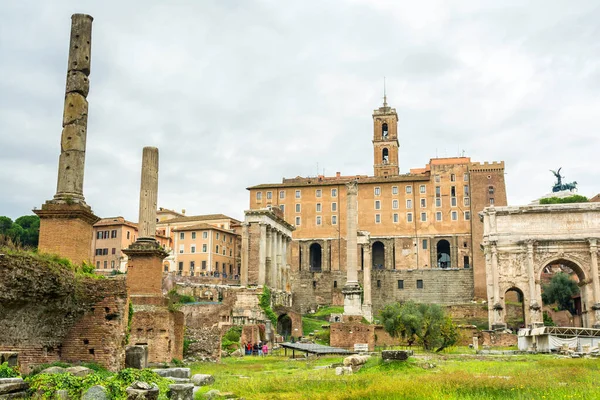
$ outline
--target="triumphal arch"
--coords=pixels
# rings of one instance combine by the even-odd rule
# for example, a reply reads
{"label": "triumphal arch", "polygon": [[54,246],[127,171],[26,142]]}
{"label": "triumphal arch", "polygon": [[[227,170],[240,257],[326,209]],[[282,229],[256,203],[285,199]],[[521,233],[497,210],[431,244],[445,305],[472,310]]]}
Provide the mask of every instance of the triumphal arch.
{"label": "triumphal arch", "polygon": [[583,327],[600,328],[600,285],[598,265],[598,246],[600,242],[600,203],[574,203],[572,204],[534,205],[512,207],[486,207],[480,215],[484,225],[482,248],[485,254],[489,319],[490,329],[506,329],[506,316],[505,297],[507,292],[516,290],[523,298],[525,325],[543,326],[541,275],[552,266],[558,265],[569,268],[576,275],[581,295],[581,318]]}

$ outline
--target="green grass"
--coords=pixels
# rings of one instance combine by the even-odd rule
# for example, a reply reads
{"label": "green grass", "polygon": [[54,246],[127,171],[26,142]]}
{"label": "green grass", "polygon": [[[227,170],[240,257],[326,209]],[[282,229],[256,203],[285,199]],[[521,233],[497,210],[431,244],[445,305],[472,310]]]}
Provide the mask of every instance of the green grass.
{"label": "green grass", "polygon": [[215,375],[215,383],[201,389],[196,398],[202,398],[202,393],[215,389],[249,399],[429,399],[600,399],[600,383],[597,378],[600,372],[600,362],[596,359],[567,359],[546,355],[501,356],[491,357],[446,354],[442,355],[427,354],[412,358],[408,362],[387,364],[374,357],[358,372],[350,376],[336,376],[334,369],[314,369],[319,366],[343,361],[339,357],[293,360],[277,356],[233,358],[226,358],[220,363],[202,363],[192,365],[192,373],[208,373]]}

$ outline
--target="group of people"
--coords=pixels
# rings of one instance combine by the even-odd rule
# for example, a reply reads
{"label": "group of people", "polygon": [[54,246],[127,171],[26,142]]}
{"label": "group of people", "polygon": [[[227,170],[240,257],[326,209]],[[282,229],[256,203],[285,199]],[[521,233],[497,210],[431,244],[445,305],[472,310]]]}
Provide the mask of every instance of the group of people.
{"label": "group of people", "polygon": [[268,355],[268,347],[267,343],[264,343],[260,342],[252,344],[251,342],[247,342],[249,343],[244,343],[245,354],[248,355],[253,355],[264,356]]}

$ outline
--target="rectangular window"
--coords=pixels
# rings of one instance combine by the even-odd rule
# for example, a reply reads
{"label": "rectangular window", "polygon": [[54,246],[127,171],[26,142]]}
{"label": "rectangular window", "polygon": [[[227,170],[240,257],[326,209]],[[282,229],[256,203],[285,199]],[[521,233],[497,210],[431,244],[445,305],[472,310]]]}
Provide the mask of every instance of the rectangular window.
{"label": "rectangular window", "polygon": [[380,200],[376,200],[375,203],[375,208],[376,210],[380,210],[381,208],[381,204]]}
{"label": "rectangular window", "polygon": [[180,232],[179,238],[181,239],[179,240],[183,240],[185,239],[185,235],[184,232]]}
{"label": "rectangular window", "polygon": [[469,187],[468,185],[464,185],[464,196],[467,197],[469,196]]}
{"label": "rectangular window", "polygon": [[451,174],[450,176],[450,180],[451,182],[455,182],[456,181],[456,177],[455,174]]}
{"label": "rectangular window", "polygon": [[334,215],[331,217],[331,221],[332,225],[337,225],[337,217],[338,216]]}
{"label": "rectangular window", "polygon": [[441,199],[442,198],[438,197],[435,199],[436,207],[441,207],[442,203],[441,204]]}
{"label": "rectangular window", "polygon": [[99,239],[97,240],[102,239],[102,231],[98,231],[97,233],[97,237],[95,238]]}
{"label": "rectangular window", "polygon": [[469,211],[465,211],[464,214],[464,219],[468,221],[469,219],[470,221],[470,213]]}
{"label": "rectangular window", "polygon": [[207,253],[207,244],[203,244],[202,247],[202,251],[203,253]]}
{"label": "rectangular window", "polygon": [[381,194],[381,190],[380,187],[375,187],[374,190],[374,194],[375,196],[379,196]]}
{"label": "rectangular window", "polygon": [[337,189],[333,188],[335,189],[331,189],[331,197],[337,197]]}
{"label": "rectangular window", "polygon": [[272,193],[273,192],[270,191],[266,192],[266,198],[269,200],[273,199],[272,198]]}
{"label": "rectangular window", "polygon": [[422,208],[426,208],[426,200],[425,198],[421,198],[420,201],[420,207]]}
{"label": "rectangular window", "polygon": [[392,193],[393,195],[397,195],[398,193],[398,188],[397,186],[393,186],[392,189]]}
{"label": "rectangular window", "polygon": [[436,221],[442,221],[442,212],[438,211],[437,213],[436,211]]}
{"label": "rectangular window", "polygon": [[196,251],[196,247],[195,245],[191,245],[190,250],[191,253],[195,253]]}
{"label": "rectangular window", "polygon": [[438,183],[440,182],[440,176],[441,175],[437,174],[435,176],[435,182]]}
{"label": "rectangular window", "polygon": [[111,238],[116,238],[117,236],[117,230],[112,230],[111,233]]}
{"label": "rectangular window", "polygon": [[322,196],[322,191],[321,189],[317,189],[316,192],[316,196],[317,198],[321,198]]}
{"label": "rectangular window", "polygon": [[464,268],[469,268],[470,266],[469,260],[469,256],[464,256],[463,259]]}
{"label": "rectangular window", "polygon": [[225,257],[226,253],[226,249],[223,247],[222,251],[222,255],[224,255]]}
{"label": "rectangular window", "polygon": [[456,197],[456,188],[455,186],[451,186],[451,197]]}
{"label": "rectangular window", "polygon": [[262,192],[258,191],[260,192],[256,192],[256,201],[261,201],[262,199]]}
{"label": "rectangular window", "polygon": [[422,212],[421,215],[421,220],[422,222],[426,222],[427,220],[427,214],[426,212]]}
{"label": "rectangular window", "polygon": [[219,254],[219,245],[216,245],[216,249],[215,253]]}
{"label": "rectangular window", "polygon": [[407,222],[410,222],[408,223],[412,222],[413,218],[412,217],[412,213],[408,213],[406,214],[407,218]]}
{"label": "rectangular window", "polygon": [[427,239],[423,239],[422,242],[422,246],[423,250],[427,250],[428,245],[428,241]]}
{"label": "rectangular window", "polygon": [[301,190],[296,190],[295,193],[295,198],[301,198]]}
{"label": "rectangular window", "polygon": [[106,269],[108,268],[108,262],[105,260],[103,264],[105,270]]}
{"label": "rectangular window", "polygon": [[380,223],[381,221],[381,215],[379,214],[375,214],[375,221],[376,223]]}
{"label": "rectangular window", "polygon": [[196,232],[192,232],[191,237],[194,241],[196,238]]}
{"label": "rectangular window", "polygon": [[454,221],[458,220],[457,219],[457,211],[452,211],[451,214],[451,219]]}
{"label": "rectangular window", "polygon": [[112,248],[111,253],[113,255],[117,254],[116,253],[116,248]]}
{"label": "rectangular window", "polygon": [[219,261],[215,262],[215,271],[217,271],[218,273],[219,269],[219,262],[217,262]]}
{"label": "rectangular window", "polygon": [[337,211],[337,204],[338,203],[335,202],[331,203],[331,211],[335,211],[333,212]]}
{"label": "rectangular window", "polygon": [[108,239],[109,237],[109,231],[107,230],[103,232],[103,239]]}
{"label": "rectangular window", "polygon": [[398,213],[394,213],[393,216],[393,221],[394,223],[398,223],[399,219],[399,215]]}
{"label": "rectangular window", "polygon": [[410,186],[406,186],[405,191],[407,194],[411,194],[412,192],[412,186],[408,185]]}
{"label": "rectangular window", "polygon": [[412,207],[412,201],[411,199],[407,199],[406,202],[406,207],[407,209],[411,209]]}
{"label": "rectangular window", "polygon": [[452,207],[456,207],[457,205],[457,201],[456,197],[452,197],[451,200],[451,205]]}
{"label": "rectangular window", "polygon": [[182,243],[179,248],[179,252],[180,254],[184,253],[184,246]]}
{"label": "rectangular window", "polygon": [[103,251],[103,255],[108,255],[108,248],[104,248]]}
{"label": "rectangular window", "polygon": [[182,271],[183,269],[183,262],[181,261],[179,262],[178,263],[178,267],[179,271]]}
{"label": "rectangular window", "polygon": [[490,205],[494,205],[494,198],[490,198],[489,201],[490,201]]}
{"label": "rectangular window", "polygon": [[195,261],[190,261],[190,271],[194,271],[195,267]]}
{"label": "rectangular window", "polygon": [[279,191],[279,197],[280,199],[284,199],[285,197],[285,191],[281,190],[283,191]]}
{"label": "rectangular window", "polygon": [[400,290],[404,289],[404,282],[403,280],[399,280],[398,279],[397,284],[398,289],[402,289]]}
{"label": "rectangular window", "polygon": [[435,194],[436,198],[440,198],[441,196],[441,188],[440,186],[436,186],[435,189]]}
{"label": "rectangular window", "polygon": [[381,280],[377,280],[377,288],[381,288]]}
{"label": "rectangular window", "polygon": [[470,198],[466,197],[463,199],[464,205],[465,206],[470,206]]}
{"label": "rectangular window", "polygon": [[463,179],[465,182],[469,180],[469,176],[468,173],[464,173],[463,178]]}
{"label": "rectangular window", "polygon": [[398,209],[399,205],[399,204],[398,200],[394,199],[392,202],[392,209]]}
{"label": "rectangular window", "polygon": [[317,203],[316,206],[316,212],[321,212],[321,203]]}
{"label": "rectangular window", "polygon": [[97,256],[103,255],[102,254],[102,249],[96,249],[95,254]]}
{"label": "rectangular window", "polygon": [[316,219],[316,225],[320,226],[322,221],[322,220],[321,216],[317,216]]}
{"label": "rectangular window", "polygon": [[126,237],[127,236],[128,241],[130,238],[130,233],[128,230]]}
{"label": "rectangular window", "polygon": [[203,260],[201,266],[202,270],[205,270],[206,269],[207,261],[205,260]]}
{"label": "rectangular window", "polygon": [[493,186],[489,186],[488,189],[489,194],[494,194],[494,188]]}
{"label": "rectangular window", "polygon": [[209,232],[205,231],[202,233],[203,239],[207,239],[208,237],[208,233]]}
{"label": "rectangular window", "polygon": [[100,261],[97,261],[96,264],[96,269],[100,269]]}
{"label": "rectangular window", "polygon": [[295,211],[296,213],[300,213],[301,211],[301,204],[297,203],[295,206]]}
{"label": "rectangular window", "polygon": [[417,280],[416,285],[417,289],[423,289],[423,280]]}
{"label": "rectangular window", "polygon": [[426,185],[420,185],[420,192],[421,194],[425,194],[426,192]]}
{"label": "rectangular window", "polygon": [[296,217],[295,220],[295,224],[296,226],[300,226],[301,222],[301,221],[300,217]]}

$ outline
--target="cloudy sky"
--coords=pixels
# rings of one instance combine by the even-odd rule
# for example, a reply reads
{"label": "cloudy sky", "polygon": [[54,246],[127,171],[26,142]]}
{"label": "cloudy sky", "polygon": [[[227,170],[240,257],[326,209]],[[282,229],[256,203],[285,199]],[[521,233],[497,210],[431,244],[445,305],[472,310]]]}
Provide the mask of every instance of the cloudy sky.
{"label": "cloudy sky", "polygon": [[71,13],[81,12],[93,15],[92,66],[84,195],[99,217],[121,215],[136,221],[142,146],[152,145],[160,148],[159,206],[187,210],[187,214],[224,213],[240,219],[248,205],[247,185],[280,181],[284,177],[324,174],[372,174],[372,111],[381,105],[383,76],[387,77],[388,102],[399,111],[400,172],[425,165],[432,158],[464,154],[476,161],[505,161],[509,205],[523,204],[549,191],[555,179],[549,171],[562,166],[567,181],[578,180],[581,194],[592,196],[600,191],[600,6],[597,1],[385,1],[381,0],[317,1],[37,1],[0,2],[0,214],[16,218],[53,197],[55,192]]}

